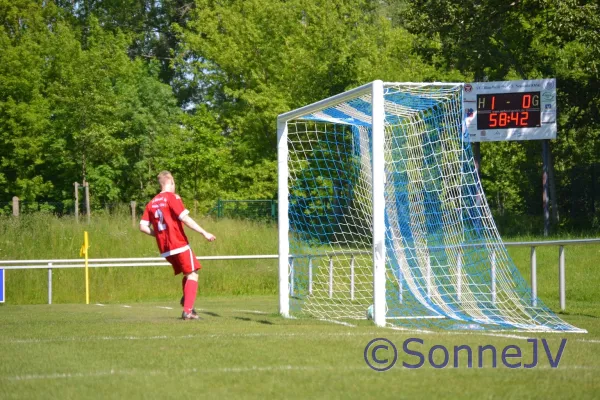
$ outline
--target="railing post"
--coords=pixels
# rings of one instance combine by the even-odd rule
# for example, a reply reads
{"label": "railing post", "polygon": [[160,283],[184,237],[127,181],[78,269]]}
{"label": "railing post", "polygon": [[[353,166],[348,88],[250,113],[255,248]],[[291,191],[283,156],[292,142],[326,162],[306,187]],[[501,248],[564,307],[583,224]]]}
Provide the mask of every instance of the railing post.
{"label": "railing post", "polygon": [[459,302],[461,301],[462,293],[462,256],[459,251],[459,253],[457,259],[457,287],[456,291],[457,297],[457,301]]}
{"label": "railing post", "polygon": [[532,306],[537,308],[537,270],[536,251],[536,247],[532,245],[531,250],[531,286]]}
{"label": "railing post", "polygon": [[48,304],[52,304],[52,263],[48,263]]}
{"label": "railing post", "polygon": [[293,297],[294,295],[294,258],[291,258],[290,265],[290,297]]}
{"label": "railing post", "polygon": [[351,300],[354,300],[355,278],[354,270],[355,264],[355,257],[353,254],[351,258],[350,271],[350,290]]}
{"label": "railing post", "polygon": [[329,259],[329,298],[331,299],[333,296],[333,259],[331,256]]}
{"label": "railing post", "polygon": [[312,274],[313,265],[312,264],[312,257],[309,257],[308,271],[309,285],[309,294],[312,294],[313,279]]}
{"label": "railing post", "polygon": [[398,285],[398,300],[400,304],[403,302],[403,291],[402,276],[403,278],[402,271],[402,259],[400,259],[398,265],[398,273],[397,277]]}
{"label": "railing post", "polygon": [[491,257],[491,294],[492,304],[496,304],[496,255],[495,251],[493,251]]}
{"label": "railing post", "polygon": [[565,266],[565,262],[564,247],[562,244],[559,248],[559,289],[560,305],[561,311],[564,311],[566,307],[566,297]]}
{"label": "railing post", "polygon": [[426,281],[427,297],[429,298],[431,295],[431,261],[429,256],[427,257],[426,274]]}

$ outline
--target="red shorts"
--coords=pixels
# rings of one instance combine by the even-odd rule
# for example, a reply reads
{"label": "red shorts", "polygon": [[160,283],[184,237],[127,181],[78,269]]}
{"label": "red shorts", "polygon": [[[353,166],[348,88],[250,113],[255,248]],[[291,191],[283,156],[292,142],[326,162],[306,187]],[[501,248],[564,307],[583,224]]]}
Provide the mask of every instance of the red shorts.
{"label": "red shorts", "polygon": [[166,257],[167,261],[172,265],[175,275],[182,273],[185,275],[187,275],[193,272],[202,268],[200,264],[192,250],[189,249],[183,252],[173,255]]}

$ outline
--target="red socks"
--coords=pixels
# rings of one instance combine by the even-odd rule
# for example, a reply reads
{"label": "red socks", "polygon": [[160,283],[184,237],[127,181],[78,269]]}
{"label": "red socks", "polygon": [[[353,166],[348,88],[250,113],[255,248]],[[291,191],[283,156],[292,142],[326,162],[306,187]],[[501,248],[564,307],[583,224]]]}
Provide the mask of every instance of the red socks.
{"label": "red socks", "polygon": [[198,282],[193,280],[187,279],[184,278],[184,305],[183,305],[185,313],[191,313],[192,308],[193,309],[197,293]]}

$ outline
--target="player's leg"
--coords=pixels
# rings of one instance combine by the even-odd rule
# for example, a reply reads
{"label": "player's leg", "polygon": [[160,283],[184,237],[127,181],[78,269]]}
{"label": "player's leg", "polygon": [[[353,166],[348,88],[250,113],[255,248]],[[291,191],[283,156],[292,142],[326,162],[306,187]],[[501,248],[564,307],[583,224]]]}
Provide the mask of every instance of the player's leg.
{"label": "player's leg", "polygon": [[195,272],[193,272],[189,274],[188,273],[185,288],[183,310],[182,319],[198,319],[197,313],[194,312],[194,304],[197,293],[198,281],[198,274]]}
{"label": "player's leg", "polygon": [[[183,304],[183,312],[182,316],[184,319],[198,319],[197,313],[195,312],[194,305],[197,293],[198,283],[198,274],[195,272],[201,267],[192,250],[191,249],[186,252],[182,253],[180,259],[183,272],[186,278],[185,280]],[[194,318],[190,318],[189,316],[196,317]]]}
{"label": "player's leg", "polygon": [[[185,296],[187,283],[189,274],[192,269],[193,265],[190,268],[189,256],[186,252],[166,257],[167,261],[172,265],[175,276],[183,272],[182,289],[183,295],[181,299],[180,303],[182,307],[184,306]],[[192,310],[187,314],[191,314],[194,317],[190,318],[185,318],[185,309],[182,315],[182,319],[199,319],[195,310],[192,304]],[[197,283],[197,277],[196,280]],[[195,299],[195,293],[194,296]]]}
{"label": "player's leg", "polygon": [[184,303],[185,293],[185,285],[187,281],[187,277],[188,276],[184,275],[182,281],[182,296],[180,302],[180,304],[183,308]]}

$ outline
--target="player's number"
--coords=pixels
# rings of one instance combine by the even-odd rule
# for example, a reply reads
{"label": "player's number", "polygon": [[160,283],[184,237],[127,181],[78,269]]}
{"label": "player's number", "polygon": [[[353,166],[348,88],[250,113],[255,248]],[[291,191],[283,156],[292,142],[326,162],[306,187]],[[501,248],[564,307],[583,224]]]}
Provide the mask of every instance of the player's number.
{"label": "player's number", "polygon": [[154,214],[155,218],[158,219],[158,226],[157,224],[158,231],[164,231],[167,227],[167,226],[164,222],[164,217],[162,212],[161,209],[157,209]]}

